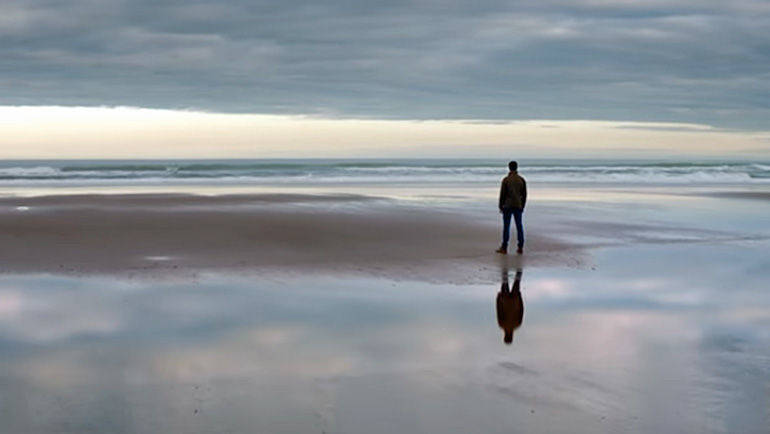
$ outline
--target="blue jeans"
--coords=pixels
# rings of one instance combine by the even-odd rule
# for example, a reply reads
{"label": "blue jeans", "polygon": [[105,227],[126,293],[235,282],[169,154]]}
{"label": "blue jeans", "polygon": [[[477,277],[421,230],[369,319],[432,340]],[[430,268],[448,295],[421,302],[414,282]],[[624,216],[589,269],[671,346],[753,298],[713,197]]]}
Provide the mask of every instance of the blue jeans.
{"label": "blue jeans", "polygon": [[523,209],[510,209],[506,208],[502,210],[503,218],[503,238],[502,247],[507,249],[510,237],[510,230],[511,216],[513,216],[515,221],[517,233],[518,247],[522,248],[524,244],[524,236],[522,219],[523,213]]}

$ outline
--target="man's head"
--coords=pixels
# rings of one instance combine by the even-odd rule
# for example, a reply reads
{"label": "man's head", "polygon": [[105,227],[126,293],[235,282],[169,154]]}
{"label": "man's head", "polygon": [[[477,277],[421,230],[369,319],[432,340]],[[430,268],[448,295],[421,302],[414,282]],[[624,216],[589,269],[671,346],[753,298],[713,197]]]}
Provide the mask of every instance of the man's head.
{"label": "man's head", "polygon": [[513,340],[513,331],[506,330],[504,334],[504,343],[507,345],[511,345],[511,344]]}
{"label": "man's head", "polygon": [[519,164],[515,161],[510,161],[508,164],[509,170],[512,171],[517,171],[518,165]]}

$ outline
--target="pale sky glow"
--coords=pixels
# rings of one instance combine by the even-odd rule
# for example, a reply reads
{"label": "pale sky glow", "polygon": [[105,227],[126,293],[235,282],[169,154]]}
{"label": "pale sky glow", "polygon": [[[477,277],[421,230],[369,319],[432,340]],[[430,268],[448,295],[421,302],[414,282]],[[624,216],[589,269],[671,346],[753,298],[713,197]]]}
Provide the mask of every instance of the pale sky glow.
{"label": "pale sky glow", "polygon": [[425,157],[502,157],[514,153],[523,157],[640,157],[644,158],[702,156],[745,158],[770,156],[770,133],[723,130],[700,124],[651,122],[522,120],[509,122],[476,120],[437,120],[433,121],[346,119],[277,115],[229,114],[117,107],[0,106],[0,159],[65,158],[262,158]]}

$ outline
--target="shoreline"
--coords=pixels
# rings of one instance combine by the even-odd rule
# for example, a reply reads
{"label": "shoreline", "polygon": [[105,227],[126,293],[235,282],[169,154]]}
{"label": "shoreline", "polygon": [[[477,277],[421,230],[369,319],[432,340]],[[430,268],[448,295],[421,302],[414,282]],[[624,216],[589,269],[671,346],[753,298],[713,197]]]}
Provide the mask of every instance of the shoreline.
{"label": "shoreline", "polygon": [[[290,432],[316,432],[318,417],[299,419],[300,415],[321,415],[334,431],[393,431],[392,414],[405,432],[418,424],[444,433],[449,420],[458,432],[503,432],[516,425],[526,431],[559,430],[568,425],[574,432],[621,431],[631,425],[641,432],[702,431],[718,418],[734,431],[751,431],[762,424],[766,410],[759,401],[767,373],[769,301],[767,291],[767,227],[761,203],[693,198],[688,202],[619,196],[585,203],[548,201],[541,192],[527,209],[525,254],[502,257],[491,252],[499,240],[499,218],[485,197],[452,203],[350,195],[247,195],[225,196],[150,195],[66,196],[0,200],[0,330],[6,355],[1,365],[9,427],[18,432],[82,431],[107,426],[155,433],[160,426],[179,432],[269,429],[286,420],[300,421]],[[523,320],[515,327],[512,344],[506,345],[497,300],[509,282],[520,291]],[[415,412],[403,412],[403,397],[413,397]],[[377,413],[360,412],[360,403],[376,403]],[[721,404],[725,399],[739,404],[726,410]],[[452,419],[461,407],[463,419]]]}
{"label": "shoreline", "polygon": [[[623,213],[617,213],[616,196],[604,198],[607,208],[576,208],[569,202],[549,202],[547,196],[527,208],[525,255],[500,256],[493,252],[499,245],[500,224],[498,214],[486,210],[486,201],[457,202],[448,208],[426,201],[402,200],[384,195],[325,192],[317,194],[265,193],[212,195],[178,194],[81,194],[0,198],[0,274],[43,273],[74,275],[114,275],[124,277],[188,276],[210,271],[233,273],[278,271],[291,274],[320,271],[451,283],[487,282],[496,280],[502,267],[552,267],[590,268],[595,249],[629,245],[744,241],[766,239],[769,234],[711,228],[678,219],[660,218],[656,211],[638,221],[626,220]],[[630,196],[617,203],[633,203]]]}

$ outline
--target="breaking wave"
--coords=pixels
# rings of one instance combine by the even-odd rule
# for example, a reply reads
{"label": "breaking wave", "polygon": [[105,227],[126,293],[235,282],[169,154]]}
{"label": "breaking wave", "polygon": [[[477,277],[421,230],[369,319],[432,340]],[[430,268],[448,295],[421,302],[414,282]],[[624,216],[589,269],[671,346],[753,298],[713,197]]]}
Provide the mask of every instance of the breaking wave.
{"label": "breaking wave", "polygon": [[[505,172],[505,166],[499,162],[467,160],[250,160],[231,160],[225,161],[96,161],[0,162],[0,184],[102,183],[107,184],[138,184],[168,182],[189,183],[300,183],[304,182],[323,183],[363,182],[367,183],[440,182],[485,182],[498,180]],[[770,163],[734,162],[717,163],[665,162],[628,162],[543,161],[523,164],[520,172],[530,181],[548,183],[590,182],[601,183],[723,184],[746,183],[770,183]]]}

